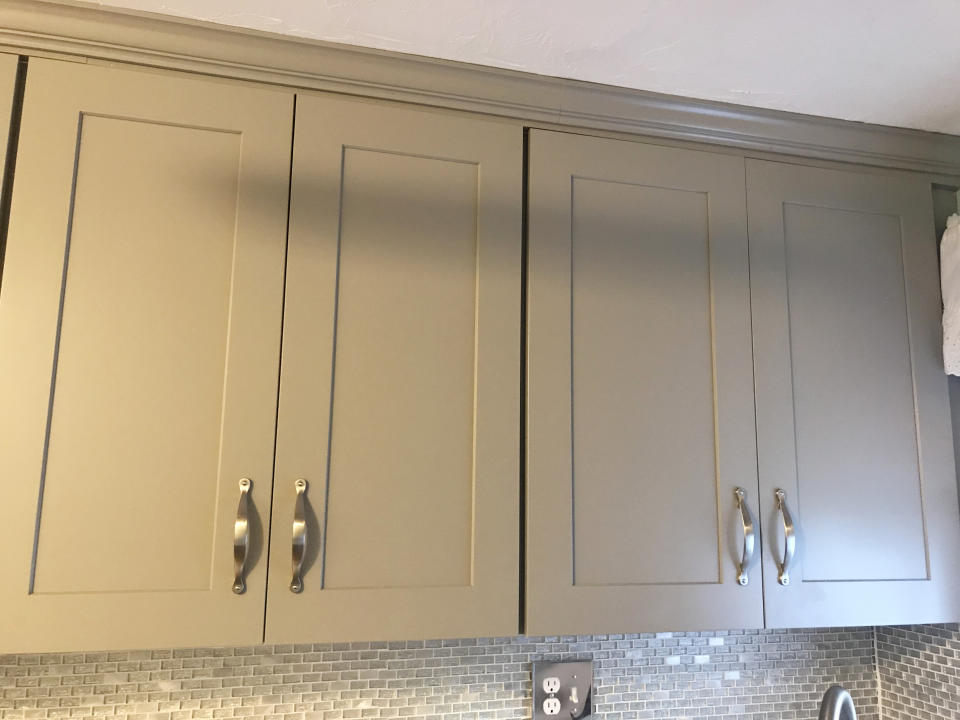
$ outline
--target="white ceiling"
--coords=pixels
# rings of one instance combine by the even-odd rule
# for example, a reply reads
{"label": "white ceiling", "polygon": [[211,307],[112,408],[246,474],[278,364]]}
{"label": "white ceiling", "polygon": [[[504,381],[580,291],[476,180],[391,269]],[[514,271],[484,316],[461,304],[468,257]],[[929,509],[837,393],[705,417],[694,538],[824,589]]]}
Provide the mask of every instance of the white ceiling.
{"label": "white ceiling", "polygon": [[98,3],[298,36],[404,52],[686,96],[870,122],[960,134],[960,0],[624,0],[268,0],[107,0]]}

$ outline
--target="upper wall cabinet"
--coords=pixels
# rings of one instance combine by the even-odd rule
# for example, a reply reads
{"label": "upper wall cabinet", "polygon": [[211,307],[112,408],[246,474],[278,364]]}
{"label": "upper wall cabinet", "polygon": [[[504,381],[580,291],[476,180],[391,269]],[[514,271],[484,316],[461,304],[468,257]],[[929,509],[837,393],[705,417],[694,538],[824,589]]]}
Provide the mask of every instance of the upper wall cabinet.
{"label": "upper wall cabinet", "polygon": [[[930,183],[907,176],[868,175],[748,160],[748,190],[758,426],[759,472],[765,534],[764,580],[767,624],[772,627],[956,621],[960,615],[958,504],[946,381],[940,354],[940,302]],[[795,554],[783,565],[791,544]]]}
{"label": "upper wall cabinet", "polygon": [[[270,505],[293,97],[289,94],[176,76],[32,59],[29,69],[0,303],[0,483],[0,569],[3,616],[0,641],[3,651],[251,643],[261,640],[266,578],[260,511]],[[244,594],[234,594],[235,568],[246,530],[250,531]]]}
{"label": "upper wall cabinet", "polygon": [[343,640],[514,634],[518,625],[521,222],[522,130],[515,124],[361,101],[300,95],[297,106],[266,637],[268,641]]}
{"label": "upper wall cabinet", "polygon": [[[946,383],[940,358],[938,275],[929,182],[917,176],[818,169],[705,152],[539,130],[529,131],[526,434],[521,429],[524,132],[518,122],[316,94],[292,93],[171,74],[33,59],[29,60],[0,304],[0,652],[175,646],[513,635],[518,627],[521,441],[526,443],[526,632],[552,634],[957,621],[960,617],[960,520]],[[0,54],[0,141],[16,83],[17,58]]]}
{"label": "upper wall cabinet", "polygon": [[763,626],[763,603],[759,562],[741,572],[739,563],[758,539],[754,410],[743,158],[534,130],[530,138],[529,234],[528,497],[527,631],[536,634],[609,632]]}

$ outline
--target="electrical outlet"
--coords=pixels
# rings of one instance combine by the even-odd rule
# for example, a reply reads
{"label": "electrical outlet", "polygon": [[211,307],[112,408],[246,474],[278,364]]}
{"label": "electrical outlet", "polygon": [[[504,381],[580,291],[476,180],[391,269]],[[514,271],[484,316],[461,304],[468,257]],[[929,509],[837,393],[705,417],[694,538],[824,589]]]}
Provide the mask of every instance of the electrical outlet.
{"label": "electrical outlet", "polygon": [[561,685],[559,677],[549,677],[543,679],[542,686],[545,693],[549,695],[553,695],[559,692]]}
{"label": "electrical outlet", "polygon": [[592,714],[592,661],[579,662],[533,662],[533,720],[553,720],[559,716],[560,720],[579,720]]}

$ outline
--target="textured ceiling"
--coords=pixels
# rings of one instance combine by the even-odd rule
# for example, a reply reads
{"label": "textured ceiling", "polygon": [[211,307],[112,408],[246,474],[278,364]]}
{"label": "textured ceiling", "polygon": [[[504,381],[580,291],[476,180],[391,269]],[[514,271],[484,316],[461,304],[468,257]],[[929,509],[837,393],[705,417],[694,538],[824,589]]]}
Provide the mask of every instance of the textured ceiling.
{"label": "textured ceiling", "polygon": [[680,95],[862,121],[960,134],[960,0],[591,0],[587,2],[556,0],[107,0],[98,4],[175,15],[242,27]]}

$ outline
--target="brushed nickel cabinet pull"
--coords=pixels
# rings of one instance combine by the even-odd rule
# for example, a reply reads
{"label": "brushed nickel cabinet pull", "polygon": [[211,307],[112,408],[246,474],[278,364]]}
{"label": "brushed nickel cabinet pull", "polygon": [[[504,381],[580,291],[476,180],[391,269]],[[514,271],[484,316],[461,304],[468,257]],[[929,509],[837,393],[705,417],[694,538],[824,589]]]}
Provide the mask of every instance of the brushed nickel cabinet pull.
{"label": "brushed nickel cabinet pull", "polygon": [[795,527],[786,502],[785,492],[781,489],[777,489],[775,493],[777,509],[781,516],[784,532],[785,545],[782,560],[777,562],[779,575],[778,582],[783,586],[789,585],[790,579],[788,569],[795,554],[796,546]]}
{"label": "brushed nickel cabinet pull", "polygon": [[742,487],[736,487],[734,491],[735,499],[740,516],[743,532],[743,543],[739,562],[737,564],[737,581],[741,586],[745,586],[749,583],[748,571],[755,549],[755,525],[748,506],[745,500],[746,494]]}
{"label": "brushed nickel cabinet pull", "polygon": [[234,529],[234,541],[233,545],[234,557],[234,571],[235,577],[232,587],[234,594],[243,594],[246,589],[244,575],[249,546],[249,493],[253,482],[248,478],[243,478],[239,481],[240,495]]}
{"label": "brushed nickel cabinet pull", "polygon": [[303,589],[302,571],[307,538],[307,532],[305,514],[305,494],[308,484],[306,480],[301,478],[295,481],[296,497],[293,522],[292,547],[292,580],[289,589],[294,593],[300,593]]}

